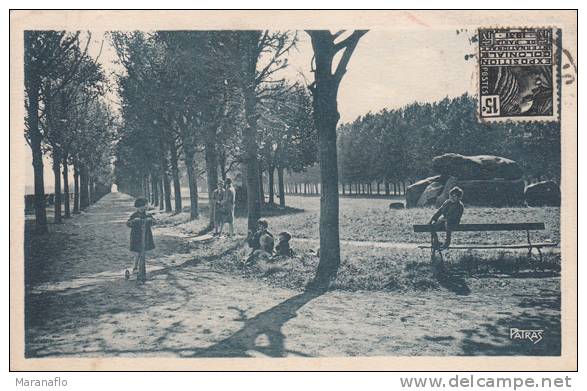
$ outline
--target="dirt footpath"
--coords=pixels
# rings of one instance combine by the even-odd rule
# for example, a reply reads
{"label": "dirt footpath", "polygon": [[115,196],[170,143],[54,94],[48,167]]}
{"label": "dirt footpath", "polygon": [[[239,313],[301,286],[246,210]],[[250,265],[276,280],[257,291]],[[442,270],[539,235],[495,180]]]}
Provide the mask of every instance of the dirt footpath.
{"label": "dirt footpath", "polygon": [[[50,234],[28,244],[26,266],[26,357],[87,356],[180,357],[391,356],[506,355],[560,355],[560,278],[512,278],[467,280],[471,293],[463,297],[445,289],[421,293],[356,292],[332,291],[321,295],[272,287],[264,282],[214,271],[210,266],[211,259],[195,259],[185,238],[169,235],[169,229],[154,230],[157,249],[147,259],[148,282],[142,286],[123,278],[124,269],[132,267],[132,255],[128,249],[129,230],[124,223],[132,211],[132,199],[124,194],[114,193],[106,196],[82,214],[51,228]],[[544,339],[538,343],[510,339],[510,328],[544,329]]]}

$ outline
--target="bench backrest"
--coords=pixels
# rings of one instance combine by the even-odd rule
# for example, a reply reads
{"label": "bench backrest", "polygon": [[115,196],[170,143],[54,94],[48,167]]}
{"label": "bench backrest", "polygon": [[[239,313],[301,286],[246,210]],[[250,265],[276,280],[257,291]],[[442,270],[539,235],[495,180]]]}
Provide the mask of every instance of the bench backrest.
{"label": "bench backrest", "polygon": [[[519,231],[542,230],[546,229],[544,223],[505,223],[501,224],[460,224],[454,227],[452,231]],[[426,224],[424,225],[413,225],[414,232],[436,232],[445,230],[443,226]]]}

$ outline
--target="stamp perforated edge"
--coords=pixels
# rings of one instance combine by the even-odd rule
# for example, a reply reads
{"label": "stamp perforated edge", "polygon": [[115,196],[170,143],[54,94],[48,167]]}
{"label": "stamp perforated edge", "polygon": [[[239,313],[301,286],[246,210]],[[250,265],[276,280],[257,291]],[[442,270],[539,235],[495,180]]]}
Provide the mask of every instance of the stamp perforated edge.
{"label": "stamp perforated edge", "polygon": [[478,122],[487,123],[529,123],[536,122],[540,123],[553,122],[560,122],[561,86],[562,47],[562,28],[555,26],[479,26],[476,30],[477,36],[479,36],[479,30],[486,29],[553,29],[553,56],[554,60],[553,79],[553,114],[550,116],[509,116],[481,117],[480,112],[480,98],[481,94],[480,85],[480,51],[479,53],[480,37],[475,48],[476,71],[475,73],[476,79],[476,86],[477,90],[475,95],[476,107],[476,115]]}

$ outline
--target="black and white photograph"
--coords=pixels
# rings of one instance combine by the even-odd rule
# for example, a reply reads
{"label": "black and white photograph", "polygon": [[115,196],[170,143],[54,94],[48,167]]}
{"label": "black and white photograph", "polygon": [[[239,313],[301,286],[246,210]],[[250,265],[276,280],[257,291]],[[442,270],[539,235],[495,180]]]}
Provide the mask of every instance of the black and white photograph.
{"label": "black and white photograph", "polygon": [[[577,12],[571,11],[11,11],[11,22],[11,211],[11,369],[56,370],[184,370],[217,369],[397,370],[393,360],[406,359],[402,368],[427,370],[448,365],[447,358],[457,358],[451,369],[570,370],[577,367]],[[174,360],[168,367],[150,359]],[[239,359],[228,367],[220,358]]]}

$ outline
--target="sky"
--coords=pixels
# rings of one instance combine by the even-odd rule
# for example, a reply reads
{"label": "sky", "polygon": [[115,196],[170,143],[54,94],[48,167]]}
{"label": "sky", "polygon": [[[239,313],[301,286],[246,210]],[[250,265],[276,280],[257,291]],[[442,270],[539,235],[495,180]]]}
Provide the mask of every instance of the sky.
{"label": "sky", "polygon": [[[475,61],[465,61],[464,56],[474,51],[465,36],[456,34],[455,30],[436,30],[402,30],[370,31],[361,38],[351,59],[339,89],[338,104],[342,122],[348,122],[370,111],[376,112],[384,108],[392,109],[401,107],[414,102],[433,102],[449,97],[459,96],[466,92],[474,93],[476,85],[472,77],[475,73]],[[310,72],[310,64],[312,57],[312,49],[309,36],[301,31],[297,50],[293,52],[290,58],[290,68],[285,73],[291,78],[297,77],[303,80],[302,73],[310,83],[314,77]]]}
{"label": "sky", "polygon": [[[432,102],[461,95],[466,92],[474,94],[476,90],[475,68],[476,61],[465,61],[464,56],[475,51],[464,34],[457,34],[455,30],[423,29],[405,30],[391,29],[389,30],[371,30],[361,38],[350,61],[339,89],[338,106],[342,122],[348,122],[369,112],[376,112],[385,108],[389,109],[398,108],[414,102]],[[305,32],[299,31],[297,47],[289,55],[289,67],[282,71],[282,76],[288,79],[304,81],[309,84],[314,80],[311,71],[312,49],[309,37]],[[99,60],[108,74],[120,69],[113,63],[117,55],[102,31],[93,31],[89,53],[95,57],[100,52]],[[26,146],[26,160],[27,194],[32,188],[32,170],[30,149]],[[45,190],[52,193],[53,175],[50,166],[50,159],[45,158]],[[110,96],[111,103],[116,104],[117,100],[116,96]]]}

